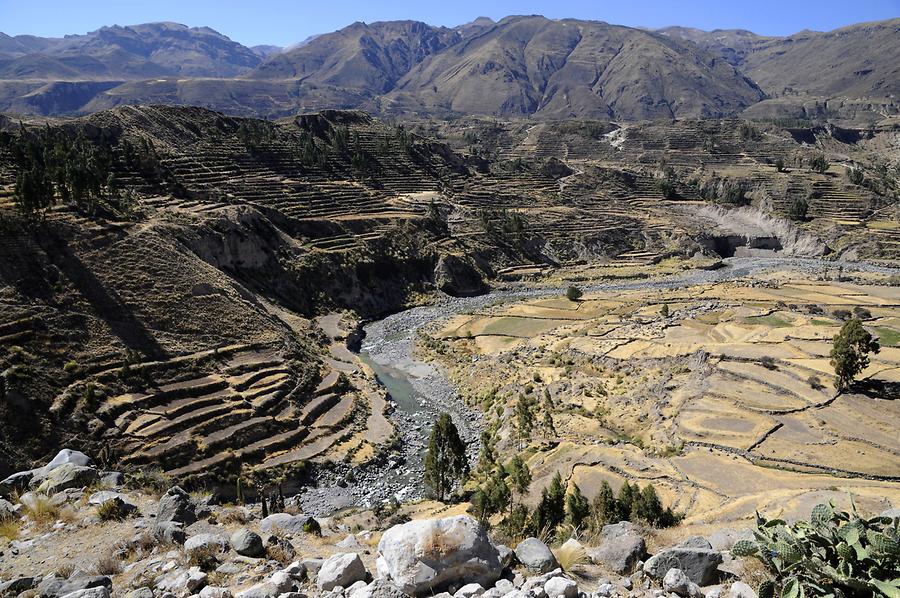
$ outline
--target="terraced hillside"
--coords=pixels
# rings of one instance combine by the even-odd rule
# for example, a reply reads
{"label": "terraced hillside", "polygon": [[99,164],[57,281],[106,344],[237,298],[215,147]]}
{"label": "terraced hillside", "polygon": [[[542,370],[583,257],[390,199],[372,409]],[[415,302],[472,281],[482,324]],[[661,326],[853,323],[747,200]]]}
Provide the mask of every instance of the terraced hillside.
{"label": "terraced hillside", "polygon": [[[536,480],[529,500],[537,502],[540,491],[557,471],[593,498],[604,480],[616,488],[624,481],[653,482],[666,502],[687,515],[687,524],[734,521],[751,516],[755,510],[789,518],[799,516],[820,500],[848,493],[875,509],[900,498],[900,452],[895,431],[900,415],[897,405],[897,288],[882,286],[883,277],[837,282],[833,273],[806,277],[792,270],[756,280],[691,286],[680,289],[590,293],[577,302],[564,297],[504,303],[430,325],[419,347],[421,354],[446,365],[469,402],[484,409],[499,452],[525,454]],[[850,392],[836,392],[828,352],[842,321],[854,314],[865,319],[865,327],[882,340],[883,347]],[[519,417],[523,403],[532,418]]]}
{"label": "terraced hillside", "polygon": [[[428,125],[436,140],[355,112],[328,111],[274,122],[229,117],[202,108],[124,107],[69,121],[3,119],[0,137],[0,336],[5,428],[0,469],[11,470],[41,459],[64,439],[110,446],[109,458],[141,467],[155,463],[177,476],[232,475],[236,463],[281,470],[309,460],[373,458],[390,434],[381,418],[386,404],[349,357],[336,350],[310,318],[342,308],[370,318],[415,302],[437,289],[453,294],[481,293],[492,280],[528,278],[555,268],[604,264],[626,271],[671,257],[708,256],[765,248],[819,255],[830,249],[842,255],[895,259],[900,245],[893,209],[896,131],[792,130],[728,120],[618,125],[577,122],[531,125],[466,121]],[[107,164],[96,190],[78,197],[56,190],[51,207],[29,220],[17,212],[12,198],[17,176],[51,167],[59,139],[68,139],[67,150]],[[808,221],[790,225],[764,215],[785,213],[795,197],[809,198]],[[722,195],[737,183],[751,206],[738,213]],[[810,170],[811,159],[821,154],[830,163],[824,173]],[[851,168],[863,171],[863,181],[850,182]],[[335,393],[336,371],[347,375]]]}

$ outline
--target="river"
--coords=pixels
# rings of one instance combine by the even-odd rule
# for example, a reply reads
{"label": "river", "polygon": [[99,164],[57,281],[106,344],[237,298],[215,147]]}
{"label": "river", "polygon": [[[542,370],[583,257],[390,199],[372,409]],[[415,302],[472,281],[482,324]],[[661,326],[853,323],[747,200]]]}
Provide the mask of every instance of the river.
{"label": "river", "polygon": [[[498,303],[564,295],[566,288],[532,288],[522,284],[478,296],[463,298],[440,296],[434,303],[402,311],[366,325],[360,356],[372,369],[389,394],[394,406],[391,418],[400,434],[399,454],[383,462],[363,467],[354,473],[355,481],[343,488],[331,487],[310,493],[302,502],[308,513],[325,515],[329,511],[348,506],[370,506],[393,497],[405,501],[421,498],[425,491],[422,481],[422,461],[431,425],[441,412],[449,412],[469,449],[470,460],[474,461],[477,454],[481,429],[480,413],[463,404],[456,390],[440,367],[414,358],[416,334],[425,325],[431,322]],[[692,270],[659,279],[583,284],[579,286],[585,292],[667,289],[755,276],[773,270],[792,270],[807,274],[820,274],[826,269],[834,275],[840,265],[845,273],[860,271],[900,274],[900,269],[861,264],[798,258],[730,258],[723,260],[724,266],[714,270]]]}

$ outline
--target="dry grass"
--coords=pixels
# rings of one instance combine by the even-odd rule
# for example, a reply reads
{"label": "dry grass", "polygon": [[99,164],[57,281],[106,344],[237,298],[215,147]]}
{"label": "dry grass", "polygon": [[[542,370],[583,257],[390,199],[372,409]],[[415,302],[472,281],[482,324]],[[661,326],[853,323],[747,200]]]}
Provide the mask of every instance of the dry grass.
{"label": "dry grass", "polygon": [[31,498],[26,505],[23,502],[23,511],[27,517],[33,521],[38,527],[46,527],[51,525],[57,521],[60,513],[59,507],[51,503],[49,497],[35,494]]}
{"label": "dry grass", "polygon": [[69,562],[59,566],[55,572],[55,575],[63,579],[67,579],[72,576],[75,570],[74,564]]}
{"label": "dry grass", "polygon": [[741,559],[742,573],[740,579],[758,591],[761,584],[766,581],[772,579],[771,575],[762,563],[758,559],[752,558]]}
{"label": "dry grass", "polygon": [[187,567],[192,567],[196,566],[205,571],[214,569],[217,563],[217,557],[220,552],[218,547],[210,546],[192,550],[184,555]]}
{"label": "dry grass", "polygon": [[111,552],[100,557],[95,564],[93,569],[95,574],[109,576],[116,575],[122,572],[122,565],[121,560]]}
{"label": "dry grass", "polygon": [[283,564],[289,564],[296,559],[296,551],[288,549],[287,547],[278,543],[267,546],[267,554],[268,558]]}
{"label": "dry grass", "polygon": [[69,524],[75,523],[79,521],[79,517],[77,512],[72,506],[66,505],[60,509],[57,517],[59,521]]}
{"label": "dry grass", "polygon": [[21,520],[13,518],[0,521],[0,537],[4,538],[10,541],[18,538],[21,527]]}
{"label": "dry grass", "polygon": [[552,551],[563,571],[570,572],[579,567],[588,563],[587,553],[582,545],[578,544],[571,543],[552,549]]}
{"label": "dry grass", "polygon": [[237,508],[229,508],[218,515],[219,522],[225,525],[233,524],[240,525],[246,525],[248,522],[247,514],[241,509]]}
{"label": "dry grass", "polygon": [[98,505],[95,510],[98,517],[101,521],[107,521],[120,520],[124,518],[124,514],[115,500],[109,500]]}

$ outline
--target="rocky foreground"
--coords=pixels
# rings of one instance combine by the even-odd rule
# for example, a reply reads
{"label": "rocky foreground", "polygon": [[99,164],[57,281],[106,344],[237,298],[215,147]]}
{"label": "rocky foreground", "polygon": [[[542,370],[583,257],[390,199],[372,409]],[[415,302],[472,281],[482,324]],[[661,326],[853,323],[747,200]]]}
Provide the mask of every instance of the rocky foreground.
{"label": "rocky foreground", "polygon": [[742,561],[732,559],[727,549],[747,532],[719,532],[710,538],[694,537],[648,555],[645,530],[629,521],[606,526],[589,547],[572,538],[554,550],[535,537],[522,540],[513,549],[494,542],[480,522],[463,513],[428,519],[356,513],[342,517],[314,518],[296,512],[289,498],[272,513],[260,506],[229,506],[214,504],[212,497],[189,494],[175,485],[160,495],[124,484],[124,475],[95,468],[87,456],[77,451],[63,450],[44,467],[15,474],[0,483],[2,532],[9,540],[0,553],[0,595],[49,598],[167,597],[246,598],[325,596],[356,598],[419,596],[510,598],[576,598],[584,596],[756,596],[752,588],[738,578],[749,574]]}

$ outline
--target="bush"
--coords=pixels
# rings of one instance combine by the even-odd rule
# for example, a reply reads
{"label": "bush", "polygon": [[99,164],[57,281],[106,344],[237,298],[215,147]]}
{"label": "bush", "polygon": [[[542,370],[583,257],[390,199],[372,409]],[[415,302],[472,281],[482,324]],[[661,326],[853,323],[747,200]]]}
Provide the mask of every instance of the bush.
{"label": "bush", "polygon": [[810,166],[811,170],[818,173],[823,174],[828,170],[830,165],[823,154],[820,154],[812,159]]}
{"label": "bush", "polygon": [[792,200],[788,207],[788,216],[791,220],[798,221],[804,221],[807,217],[809,205],[806,199],[799,197]]}
{"label": "bush", "polygon": [[851,183],[855,185],[862,185],[864,181],[864,174],[862,169],[857,168],[853,168],[848,171],[848,178]]}
{"label": "bush", "polygon": [[855,377],[869,365],[869,352],[879,353],[880,349],[879,343],[869,332],[864,329],[860,320],[854,317],[843,325],[838,335],[834,337],[833,347],[830,354],[831,364],[834,368],[836,376],[836,386],[838,390],[843,390],[849,387]]}
{"label": "bush", "polygon": [[780,157],[775,160],[775,167],[777,172],[784,172],[785,166],[784,160]]}
{"label": "bush", "polygon": [[867,595],[893,597],[900,595],[900,580],[897,576],[896,564],[900,558],[900,537],[897,519],[878,517],[866,520],[861,518],[853,507],[851,513],[836,511],[833,505],[819,504],[813,510],[809,522],[801,521],[789,526],[782,519],[764,520],[757,515],[757,528],[754,532],[754,540],[740,540],[732,547],[734,557],[750,557],[760,560],[774,579],[763,582],[759,590],[759,598],[817,596],[862,596]]}
{"label": "bush", "polygon": [[122,568],[121,561],[118,557],[111,553],[107,553],[99,558],[95,564],[94,569],[95,575],[108,576],[116,575],[122,572]]}
{"label": "bush", "polygon": [[23,504],[23,512],[34,522],[39,526],[48,526],[56,522],[59,515],[59,508],[50,501],[49,497],[41,495],[33,494],[27,504]]}
{"label": "bush", "polygon": [[96,506],[96,514],[101,521],[108,521],[124,519],[125,513],[119,507],[119,505],[116,500],[108,500]]}
{"label": "bush", "polygon": [[571,284],[566,291],[566,296],[569,301],[575,302],[581,299],[583,292],[577,287]]}

